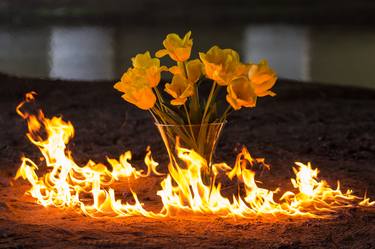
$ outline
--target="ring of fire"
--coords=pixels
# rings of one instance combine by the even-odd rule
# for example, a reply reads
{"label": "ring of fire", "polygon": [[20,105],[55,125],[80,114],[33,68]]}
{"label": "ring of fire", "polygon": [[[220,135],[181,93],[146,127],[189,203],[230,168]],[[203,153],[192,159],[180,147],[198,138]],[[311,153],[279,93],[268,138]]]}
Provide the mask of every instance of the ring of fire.
{"label": "ring of fire", "polygon": [[[351,190],[341,191],[339,181],[336,188],[331,188],[326,181],[318,179],[318,169],[312,167],[310,163],[304,164],[296,161],[294,169],[295,177],[291,181],[295,191],[285,191],[279,199],[275,201],[275,194],[280,189],[270,190],[258,186],[260,182],[255,179],[255,172],[252,168],[256,162],[268,167],[262,159],[253,159],[245,147],[238,155],[233,167],[223,163],[217,163],[212,166],[215,179],[213,186],[208,186],[202,181],[201,170],[206,164],[205,160],[192,150],[180,147],[177,148],[179,157],[185,164],[178,167],[168,166],[169,174],[161,174],[157,169],[159,164],[153,160],[150,149],[147,152],[144,160],[148,171],[138,170],[130,164],[131,152],[127,151],[117,159],[107,159],[112,169],[110,170],[103,164],[90,161],[83,167],[77,164],[66,146],[74,135],[73,125],[69,122],[63,121],[61,117],[46,118],[41,110],[36,115],[21,111],[23,105],[34,101],[35,92],[31,92],[26,95],[26,99],[17,106],[16,111],[21,117],[27,121],[28,129],[27,137],[40,151],[43,156],[48,172],[41,176],[37,176],[38,165],[27,157],[22,157],[22,163],[17,172],[15,179],[22,178],[28,181],[32,187],[26,192],[36,199],[37,203],[45,207],[50,206],[61,208],[72,208],[86,215],[93,217],[108,217],[143,216],[153,218],[161,218],[174,216],[182,212],[216,215],[226,217],[235,217],[252,218],[258,216],[270,216],[274,217],[289,216],[298,216],[316,218],[328,218],[333,217],[336,211],[343,208],[358,206],[375,206],[375,201],[371,201],[367,196],[360,197],[353,194]],[[115,190],[112,185],[116,182],[149,177],[152,174],[162,178],[160,190],[156,193],[161,199],[162,209],[158,212],[150,211],[139,201],[137,193],[130,188],[132,201],[124,202],[116,197]],[[224,175],[233,181],[237,182],[238,192],[229,197],[224,197],[221,192],[221,183],[216,179],[219,175]],[[86,196],[91,196],[90,204],[85,200]]]}

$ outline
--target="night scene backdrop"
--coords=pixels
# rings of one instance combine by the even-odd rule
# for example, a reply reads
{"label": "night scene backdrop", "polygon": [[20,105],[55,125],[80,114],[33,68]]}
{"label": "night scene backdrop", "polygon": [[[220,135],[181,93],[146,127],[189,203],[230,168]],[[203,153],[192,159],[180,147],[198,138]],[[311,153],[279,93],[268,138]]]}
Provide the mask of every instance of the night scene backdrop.
{"label": "night scene backdrop", "polygon": [[[268,189],[292,190],[290,179],[293,174],[292,167],[295,161],[310,162],[320,170],[320,176],[335,188],[338,179],[343,190],[350,188],[359,196],[367,196],[375,200],[375,2],[368,0],[298,0],[197,1],[147,0],[128,1],[112,0],[102,1],[94,0],[1,0],[0,6],[0,248],[280,248],[375,248],[375,213],[373,207],[355,207],[343,209],[329,219],[284,218],[276,221],[256,217],[249,219],[206,216],[153,219],[140,216],[130,217],[93,219],[68,208],[42,207],[32,198],[24,194],[30,187],[26,181],[13,179],[24,155],[40,163],[40,151],[26,138],[27,124],[14,110],[28,92],[37,91],[35,107],[42,109],[47,117],[62,116],[65,121],[71,121],[75,128],[75,137],[68,146],[77,163],[84,165],[87,161],[106,162],[107,158],[116,158],[125,151],[132,150],[134,165],[142,165],[147,146],[151,147],[153,158],[160,163],[160,171],[167,172],[168,155],[150,114],[124,101],[113,86],[131,65],[131,57],[148,50],[153,54],[162,47],[162,42],[167,34],[176,33],[182,36],[191,29],[194,42],[192,57],[198,57],[198,51],[206,51],[214,45],[237,50],[243,62],[256,63],[265,58],[279,77],[273,90],[277,96],[260,98],[256,108],[242,109],[230,116],[217,147],[214,160],[232,165],[242,146],[246,146],[254,157],[265,158],[272,170],[262,172],[258,180]],[[155,178],[133,186],[146,203],[157,203],[160,198],[154,194],[161,186]]]}

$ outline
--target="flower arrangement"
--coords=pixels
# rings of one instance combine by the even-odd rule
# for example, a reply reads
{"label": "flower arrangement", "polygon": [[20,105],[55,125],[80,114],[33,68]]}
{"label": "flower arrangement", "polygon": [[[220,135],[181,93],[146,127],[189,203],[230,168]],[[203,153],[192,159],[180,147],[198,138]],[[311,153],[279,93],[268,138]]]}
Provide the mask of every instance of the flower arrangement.
{"label": "flower arrangement", "polygon": [[[199,59],[190,59],[193,42],[190,31],[182,38],[176,34],[168,34],[163,42],[164,48],[156,52],[156,58],[151,57],[149,50],[142,54],[137,54],[132,60],[133,67],[129,68],[123,75],[120,82],[116,83],[114,88],[124,93],[123,98],[127,101],[144,110],[149,110],[157,122],[167,124],[198,124],[222,121],[226,119],[231,110],[238,110],[242,107],[256,107],[257,97],[276,95],[270,89],[275,84],[277,77],[274,71],[268,65],[266,61],[262,61],[258,64],[246,64],[241,62],[238,53],[232,49],[222,49],[216,45],[210,48],[207,53],[199,52]],[[224,88],[227,90],[226,100],[228,105],[224,112],[219,112],[216,97],[219,91]],[[162,72],[168,72],[173,75],[171,82],[165,84],[164,89],[171,99],[167,100],[165,94],[161,93],[159,84]],[[161,66],[159,58],[168,55],[177,65],[171,67]],[[206,99],[199,95],[199,89],[202,84],[211,84],[211,90]]]}
{"label": "flower arrangement", "polygon": [[[268,65],[266,61],[262,61],[258,64],[241,63],[239,54],[234,49],[223,49],[218,46],[214,46],[205,53],[199,52],[199,59],[191,59],[193,42],[190,31],[182,38],[176,34],[168,34],[163,42],[164,48],[155,53],[156,58],[151,57],[149,50],[142,54],[137,54],[132,60],[132,65],[123,75],[120,82],[115,84],[114,88],[123,93],[122,97],[127,101],[144,110],[149,110],[154,118],[157,124],[174,126],[173,131],[168,131],[170,137],[178,136],[188,146],[203,155],[208,154],[204,152],[207,141],[207,137],[210,132],[207,124],[223,123],[232,111],[247,107],[252,108],[256,106],[257,98],[269,95],[274,97],[275,93],[269,90],[275,85],[277,77],[275,73]],[[176,64],[170,67],[162,66],[159,57],[169,56]],[[171,78],[161,91],[161,76],[164,72],[170,74]],[[225,98],[221,93],[226,92]]]}

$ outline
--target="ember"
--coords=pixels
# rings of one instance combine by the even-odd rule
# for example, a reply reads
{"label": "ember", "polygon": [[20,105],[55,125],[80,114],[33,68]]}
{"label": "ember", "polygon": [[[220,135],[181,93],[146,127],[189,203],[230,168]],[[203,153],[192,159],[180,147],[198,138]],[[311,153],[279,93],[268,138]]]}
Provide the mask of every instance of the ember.
{"label": "ember", "polygon": [[[366,197],[361,198],[353,194],[351,190],[342,191],[338,182],[336,189],[330,187],[326,181],[318,179],[318,169],[313,169],[310,163],[305,164],[297,162],[294,170],[296,177],[291,179],[295,192],[284,192],[278,200],[273,196],[278,190],[269,190],[258,186],[259,182],[255,179],[255,171],[251,169],[255,162],[263,163],[263,159],[253,159],[245,147],[238,155],[235,164],[231,167],[225,163],[212,164],[215,179],[212,186],[205,185],[200,171],[206,166],[206,162],[196,151],[180,147],[178,149],[178,157],[186,164],[176,167],[168,166],[169,171],[167,175],[163,175],[157,170],[158,164],[153,159],[149,150],[145,157],[145,162],[148,168],[146,172],[137,169],[130,164],[131,152],[126,152],[121,155],[119,160],[113,159],[107,159],[112,169],[110,170],[103,164],[90,161],[83,167],[77,164],[66,146],[74,135],[74,129],[72,123],[63,121],[61,117],[46,118],[41,110],[36,115],[21,111],[25,104],[34,101],[35,92],[26,94],[26,99],[17,106],[17,113],[28,122],[28,130],[27,137],[40,151],[44,157],[48,172],[41,176],[37,175],[38,165],[27,157],[22,158],[22,163],[15,177],[26,179],[32,186],[28,192],[40,205],[64,208],[69,207],[93,217],[115,216],[119,217],[139,215],[154,218],[160,218],[178,215],[179,212],[186,212],[217,215],[227,217],[238,217],[251,218],[257,216],[270,216],[274,217],[289,216],[303,216],[315,218],[331,218],[338,209],[356,206],[374,206],[375,202]],[[112,185],[116,182],[121,182],[142,177],[148,177],[152,174],[162,177],[161,188],[156,194],[160,196],[163,207],[159,212],[150,211],[139,201],[137,193],[131,190],[133,198],[131,202],[116,198],[115,191]],[[235,193],[229,198],[223,196],[221,192],[221,184],[215,177],[225,175],[232,180],[236,179],[242,192]],[[92,202],[88,203],[83,197],[91,194]]]}

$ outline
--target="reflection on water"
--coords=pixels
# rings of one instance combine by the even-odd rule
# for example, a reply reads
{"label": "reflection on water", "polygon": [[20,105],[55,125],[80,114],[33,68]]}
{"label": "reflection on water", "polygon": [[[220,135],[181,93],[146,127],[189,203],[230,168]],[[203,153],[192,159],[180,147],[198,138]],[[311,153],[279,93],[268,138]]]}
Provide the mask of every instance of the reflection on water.
{"label": "reflection on water", "polygon": [[83,79],[91,80],[100,79],[112,79],[114,76],[114,57],[115,53],[113,49],[113,33],[109,30],[101,28],[87,27],[70,28],[56,27],[51,30],[50,43],[50,49],[49,53],[50,59],[50,69],[49,76],[53,78],[60,78]]}
{"label": "reflection on water", "polygon": [[[268,25],[252,25],[245,27],[237,27],[229,30],[206,28],[193,29],[194,45],[196,50],[205,51],[215,43],[223,47],[230,47],[240,51],[244,61],[256,62],[266,57],[270,64],[278,73],[280,77],[308,81],[314,81],[375,87],[375,74],[373,68],[375,64],[375,30],[358,30],[333,27],[329,28],[318,28],[302,26]],[[121,74],[130,64],[130,58],[139,52],[143,52],[148,49],[153,52],[159,48],[163,38],[168,31],[157,29],[118,27],[74,26],[49,26],[23,29],[19,28],[0,27],[0,71],[22,76],[60,78],[67,79],[94,80],[114,80],[119,78]]]}
{"label": "reflection on water", "polygon": [[310,43],[308,30],[302,27],[284,26],[252,26],[245,29],[244,50],[245,61],[251,61],[255,62],[266,58],[271,66],[277,71],[280,76],[300,80],[310,80],[309,65],[309,61],[310,57],[309,52]]}

